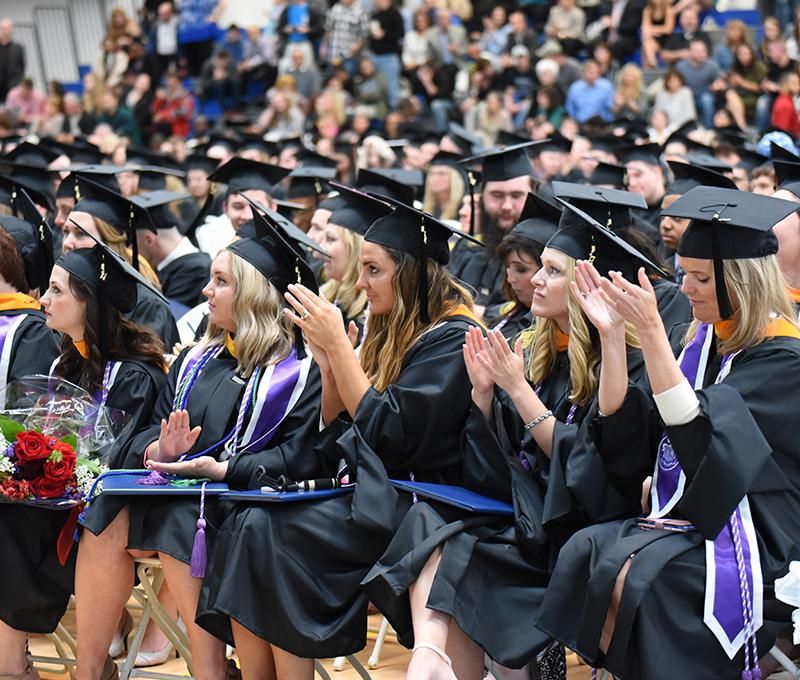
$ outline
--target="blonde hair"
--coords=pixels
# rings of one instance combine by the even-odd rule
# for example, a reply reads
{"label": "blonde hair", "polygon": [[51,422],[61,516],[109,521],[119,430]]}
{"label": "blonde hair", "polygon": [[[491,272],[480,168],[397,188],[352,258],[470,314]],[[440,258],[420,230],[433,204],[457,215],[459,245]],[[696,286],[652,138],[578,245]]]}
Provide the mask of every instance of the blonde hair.
{"label": "blonde hair", "polygon": [[[292,322],[282,313],[283,303],[281,293],[255,267],[234,253],[226,250],[230,256],[231,274],[236,283],[236,289],[233,299],[233,314],[236,324],[235,344],[238,363],[237,372],[248,378],[257,367],[264,367],[280,361],[289,355],[294,341],[294,334]],[[225,343],[226,330],[210,322],[200,343],[204,348]]]}
{"label": "blonde hair", "polygon": [[[726,355],[757,345],[765,340],[768,326],[775,318],[780,318],[798,327],[794,306],[786,288],[786,282],[780,269],[775,255],[769,255],[761,258],[723,260],[723,271],[731,306],[736,309],[732,317],[734,330],[729,339],[720,341],[717,348],[719,353]],[[701,322],[694,320],[690,326],[683,343],[689,342],[694,336]]]}
{"label": "blonde hair", "polygon": [[[590,325],[568,285],[567,290],[567,301],[569,325],[569,339],[567,353],[569,363],[571,392],[568,398],[571,402],[580,406],[586,405],[598,390],[599,382],[598,368],[601,358],[599,343],[593,340]],[[534,335],[529,365],[529,380],[535,384],[542,384],[554,368],[557,354],[557,339],[559,331],[556,321],[550,318],[536,319],[533,331]],[[639,348],[639,342],[634,329],[626,324],[626,346]],[[574,281],[575,259],[567,257],[566,276],[568,282]]]}
{"label": "blonde hair", "polygon": [[320,289],[321,295],[331,302],[339,305],[346,319],[357,319],[363,312],[367,303],[366,294],[356,287],[360,271],[359,253],[363,240],[362,236],[348,229],[329,223],[328,227],[337,226],[340,231],[340,237],[344,243],[347,251],[347,264],[342,280],[328,280]]}
{"label": "blonde hair", "polygon": [[[464,179],[461,173],[453,167],[443,166],[450,176],[450,194],[446,203],[441,209],[441,213],[438,219],[447,220],[457,220],[466,188]],[[433,194],[430,189],[429,181],[426,181],[423,203],[423,211],[433,214],[437,208]]]}
{"label": "blonde hair", "polygon": [[[131,249],[127,247],[127,235],[121,232],[102,219],[92,215],[96,227],[103,243],[126,260],[129,264],[133,265],[133,254]],[[153,286],[159,290],[161,289],[160,281],[155,271],[146,259],[140,255],[139,258],[139,270],[143,277]]]}
{"label": "blonde hair", "polygon": [[[643,74],[640,68],[634,64],[630,63],[622,67],[617,76],[616,85],[618,91],[633,94],[633,98],[640,98],[644,85],[644,79]],[[625,76],[629,73],[634,74],[635,78],[633,83],[629,84],[625,84]]]}
{"label": "blonde hair", "polygon": [[361,365],[374,388],[381,392],[398,379],[405,355],[423,333],[454,312],[459,305],[465,305],[472,310],[472,298],[469,292],[456,281],[443,266],[431,260],[427,260],[429,324],[424,324],[419,317],[420,310],[418,292],[419,261],[410,254],[383,246],[397,266],[392,283],[395,300],[390,314],[370,316],[367,333],[361,351]]}

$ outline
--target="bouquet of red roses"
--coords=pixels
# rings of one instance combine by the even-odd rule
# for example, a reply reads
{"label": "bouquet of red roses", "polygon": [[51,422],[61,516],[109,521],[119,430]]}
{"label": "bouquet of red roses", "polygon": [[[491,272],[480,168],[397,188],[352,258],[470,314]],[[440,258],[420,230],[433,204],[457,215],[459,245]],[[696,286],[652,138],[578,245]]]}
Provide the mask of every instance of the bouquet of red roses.
{"label": "bouquet of red roses", "polygon": [[[77,456],[75,450],[77,443],[77,437],[59,439],[49,437],[37,431],[21,431],[16,433],[14,441],[6,446],[0,461],[0,493],[10,499],[15,500],[47,499],[80,497],[80,489],[76,474]],[[4,429],[8,432],[11,423],[6,423]]]}

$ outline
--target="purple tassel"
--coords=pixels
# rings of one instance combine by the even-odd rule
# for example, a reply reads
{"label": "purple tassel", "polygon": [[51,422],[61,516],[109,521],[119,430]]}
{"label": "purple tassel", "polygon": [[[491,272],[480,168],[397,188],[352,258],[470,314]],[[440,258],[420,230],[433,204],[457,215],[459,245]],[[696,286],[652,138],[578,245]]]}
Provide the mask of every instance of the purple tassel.
{"label": "purple tassel", "polygon": [[204,579],[207,565],[207,552],[205,532],[206,523],[205,519],[201,518],[197,520],[197,529],[194,540],[190,568],[192,577]]}

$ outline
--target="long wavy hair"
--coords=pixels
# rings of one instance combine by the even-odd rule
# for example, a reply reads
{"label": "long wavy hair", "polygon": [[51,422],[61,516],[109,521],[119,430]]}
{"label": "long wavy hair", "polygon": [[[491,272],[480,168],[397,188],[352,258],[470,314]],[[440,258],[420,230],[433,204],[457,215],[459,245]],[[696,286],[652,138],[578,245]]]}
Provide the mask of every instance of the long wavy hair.
{"label": "long wavy hair", "polygon": [[340,237],[344,243],[347,251],[347,266],[341,280],[328,280],[321,288],[321,293],[326,299],[339,305],[346,320],[356,319],[362,315],[367,303],[366,294],[356,287],[360,271],[359,251],[364,237],[348,229],[339,227]]}
{"label": "long wavy hair", "polygon": [[[76,374],[80,375],[79,384],[92,394],[102,387],[106,361],[110,359],[136,361],[153,366],[166,372],[167,368],[164,358],[165,349],[161,340],[152,330],[126,319],[120,312],[109,307],[106,319],[101,319],[96,291],[88,287],[85,283],[70,275],[69,280],[69,287],[74,296],[86,305],[84,316],[84,339],[88,348],[88,357],[84,360],[70,337],[64,334],[61,341],[61,356],[55,370],[57,376],[73,379]],[[110,352],[109,357],[104,357],[100,350],[100,333],[101,323],[105,324],[104,332]]]}
{"label": "long wavy hair", "polygon": [[[439,218],[445,220],[457,220],[459,212],[466,189],[466,184],[463,176],[457,169],[447,166],[441,166],[447,171],[450,177],[450,191],[448,199],[445,205],[441,207]],[[426,181],[423,203],[423,210],[431,214],[435,213],[437,206],[435,202],[434,196],[430,188],[430,182]]]}
{"label": "long wavy hair", "polygon": [[[735,310],[732,318],[734,322],[732,335],[726,340],[718,342],[717,349],[720,354],[727,355],[759,344],[765,340],[768,326],[775,318],[781,318],[798,328],[794,306],[786,288],[786,282],[780,269],[775,255],[769,255],[762,258],[723,260],[724,276],[731,305]],[[700,323],[695,320],[690,325],[683,343],[689,342],[694,336]]]}
{"label": "long wavy hair", "polygon": [[[599,388],[599,367],[601,356],[599,339],[568,286],[566,291],[569,323],[569,339],[567,353],[569,362],[571,391],[568,399],[573,403],[583,407],[591,400]],[[554,368],[557,354],[557,341],[559,330],[555,319],[541,318],[535,321],[532,349],[528,368],[529,380],[535,384],[541,384]],[[633,328],[626,324],[626,346],[639,348],[640,344]],[[568,256],[566,271],[567,282],[575,280],[575,260]]]}
{"label": "long wavy hair", "polygon": [[[282,360],[290,354],[294,340],[293,324],[282,312],[284,306],[283,297],[274,285],[270,282],[249,263],[231,251],[225,251],[229,253],[232,276],[236,284],[236,290],[233,299],[233,317],[236,323],[235,343],[238,363],[237,372],[244,377],[249,377],[257,367],[264,367]],[[225,343],[227,330],[210,322],[200,344],[204,348]]]}
{"label": "long wavy hair", "polygon": [[[92,215],[96,227],[103,243],[126,260],[129,264],[133,265],[133,254],[131,249],[127,247],[127,235],[118,231],[118,230],[102,219]],[[155,271],[145,258],[140,255],[139,260],[139,271],[147,280],[152,285],[160,290],[161,286],[157,275]]]}
{"label": "long wavy hair", "polygon": [[471,294],[453,278],[445,268],[432,260],[428,260],[427,267],[429,293],[428,298],[429,324],[424,324],[419,317],[420,309],[418,295],[419,260],[410,254],[384,246],[385,250],[397,266],[392,283],[395,301],[390,314],[370,316],[366,337],[361,349],[361,365],[373,386],[381,392],[396,381],[401,371],[404,356],[423,333],[433,327],[445,317],[452,314],[460,304],[471,309],[473,303]]}

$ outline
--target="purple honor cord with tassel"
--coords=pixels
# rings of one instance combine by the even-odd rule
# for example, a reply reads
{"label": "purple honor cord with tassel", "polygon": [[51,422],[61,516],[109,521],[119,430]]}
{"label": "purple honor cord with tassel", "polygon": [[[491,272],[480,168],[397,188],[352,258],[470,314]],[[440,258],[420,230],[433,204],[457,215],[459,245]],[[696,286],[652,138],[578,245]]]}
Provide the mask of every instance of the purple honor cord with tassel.
{"label": "purple honor cord with tassel", "polygon": [[200,513],[196,524],[197,530],[194,539],[190,567],[191,576],[195,578],[204,578],[207,566],[207,550],[205,530],[206,526],[205,513],[205,492],[207,482],[203,482],[201,486],[200,495]]}

